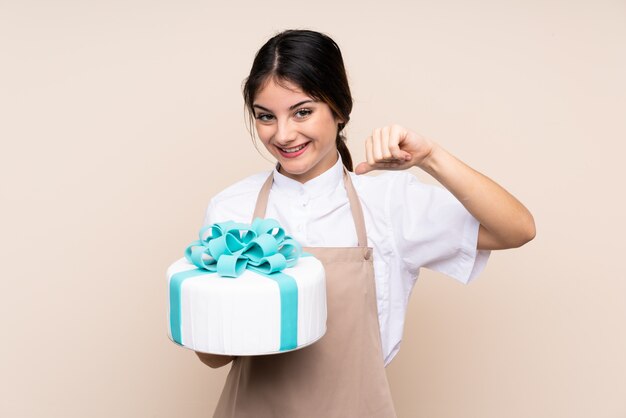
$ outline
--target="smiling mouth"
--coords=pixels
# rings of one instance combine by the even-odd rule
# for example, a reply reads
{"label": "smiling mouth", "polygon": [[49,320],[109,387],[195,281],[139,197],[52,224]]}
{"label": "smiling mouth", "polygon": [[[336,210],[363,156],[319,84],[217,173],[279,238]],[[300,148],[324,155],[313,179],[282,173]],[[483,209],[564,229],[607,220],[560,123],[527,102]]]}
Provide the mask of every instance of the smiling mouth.
{"label": "smiling mouth", "polygon": [[286,153],[294,153],[304,148],[309,143],[306,143],[299,146],[290,148],[283,148],[279,147],[280,150]]}
{"label": "smiling mouth", "polygon": [[302,154],[306,149],[309,144],[309,142],[297,146],[288,148],[278,147],[277,145],[277,148],[280,152],[281,155],[287,158],[294,158]]}

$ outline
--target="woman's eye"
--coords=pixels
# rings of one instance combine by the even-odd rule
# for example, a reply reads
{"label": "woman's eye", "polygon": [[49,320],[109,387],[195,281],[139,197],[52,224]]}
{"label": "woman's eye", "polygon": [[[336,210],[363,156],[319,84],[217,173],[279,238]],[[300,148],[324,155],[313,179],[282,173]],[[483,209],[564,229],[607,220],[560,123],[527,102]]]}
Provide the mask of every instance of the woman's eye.
{"label": "woman's eye", "polygon": [[273,117],[272,115],[268,114],[257,114],[255,118],[261,121],[268,121],[272,119]]}
{"label": "woman's eye", "polygon": [[308,109],[300,109],[294,113],[297,118],[303,118],[311,114],[312,112],[312,110]]}

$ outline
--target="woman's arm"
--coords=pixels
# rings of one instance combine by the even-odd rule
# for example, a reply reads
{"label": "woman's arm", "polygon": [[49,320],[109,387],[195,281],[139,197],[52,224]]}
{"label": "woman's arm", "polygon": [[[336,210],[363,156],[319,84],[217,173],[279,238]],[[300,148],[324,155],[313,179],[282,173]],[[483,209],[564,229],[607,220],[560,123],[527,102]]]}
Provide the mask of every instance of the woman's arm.
{"label": "woman's arm", "polygon": [[398,125],[393,125],[380,129],[376,129],[366,142],[366,152],[367,162],[360,163],[355,169],[355,173],[361,174],[374,170],[402,170],[415,166],[429,173],[453,194],[480,223],[477,248],[482,249],[502,249],[518,247],[533,239],[535,235],[535,226],[533,216],[517,199],[492,180],[471,168],[432,141],[425,138]]}
{"label": "woman's arm", "polygon": [[205,364],[212,368],[218,368],[223,366],[231,362],[235,357],[231,356],[218,355],[210,354],[199,352],[195,352],[201,361]]}

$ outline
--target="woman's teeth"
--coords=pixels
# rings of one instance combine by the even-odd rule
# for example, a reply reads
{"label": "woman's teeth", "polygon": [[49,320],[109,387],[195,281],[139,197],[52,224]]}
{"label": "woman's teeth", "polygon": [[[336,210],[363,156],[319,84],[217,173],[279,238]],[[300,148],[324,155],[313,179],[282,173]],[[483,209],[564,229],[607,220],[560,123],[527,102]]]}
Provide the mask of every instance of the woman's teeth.
{"label": "woman's teeth", "polygon": [[296,152],[304,148],[307,144],[303,144],[301,145],[296,147],[290,148],[280,148],[283,152],[287,153],[291,153]]}

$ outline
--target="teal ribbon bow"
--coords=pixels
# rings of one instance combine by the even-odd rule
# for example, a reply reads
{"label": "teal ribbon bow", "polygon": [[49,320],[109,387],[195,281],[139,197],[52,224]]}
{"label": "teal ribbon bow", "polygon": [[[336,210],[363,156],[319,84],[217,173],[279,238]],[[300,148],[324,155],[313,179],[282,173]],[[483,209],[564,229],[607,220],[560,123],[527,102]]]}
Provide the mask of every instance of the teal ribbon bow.
{"label": "teal ribbon bow", "polygon": [[297,284],[293,278],[281,272],[283,269],[294,266],[302,253],[302,248],[299,243],[285,233],[276,220],[256,218],[251,225],[229,221],[206,226],[200,230],[199,239],[191,243],[185,251],[185,258],[198,268],[174,274],[170,280],[170,329],[173,340],[182,345],[181,326],[182,309],[181,304],[181,283],[188,278],[204,274],[216,274],[222,277],[235,278],[239,276],[247,269],[272,279],[278,284],[281,304],[281,332],[280,351],[297,348],[298,291]]}

